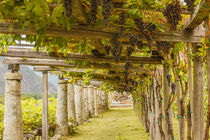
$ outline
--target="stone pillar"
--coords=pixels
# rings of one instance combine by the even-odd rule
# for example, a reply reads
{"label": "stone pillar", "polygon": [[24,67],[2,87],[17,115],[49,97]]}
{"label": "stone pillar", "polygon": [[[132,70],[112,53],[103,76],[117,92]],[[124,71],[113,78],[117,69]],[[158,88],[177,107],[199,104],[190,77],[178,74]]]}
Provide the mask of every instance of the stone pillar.
{"label": "stone pillar", "polygon": [[95,116],[95,112],[94,99],[94,90],[92,86],[89,86],[88,89],[88,97],[89,101],[88,99],[89,105],[89,115],[90,117],[94,117]]}
{"label": "stone pillar", "polygon": [[104,110],[108,110],[109,108],[109,94],[107,93],[105,93],[105,103],[106,109]]}
{"label": "stone pillar", "polygon": [[89,108],[88,95],[88,87],[84,87],[84,95],[83,93],[84,97],[84,119],[87,120],[88,120],[89,116]]}
{"label": "stone pillar", "polygon": [[21,99],[21,81],[22,77],[21,73],[6,73],[5,76],[5,81],[6,79],[5,86],[5,103],[4,122],[4,140],[24,140],[23,131],[22,125],[23,127],[22,118]]}
{"label": "stone pillar", "polygon": [[103,112],[102,111],[102,91],[100,90],[98,90],[98,99],[99,113]]}
{"label": "stone pillar", "polygon": [[99,115],[98,114],[98,94],[97,96],[98,91],[96,87],[94,87],[94,106],[95,110],[94,113],[95,111],[95,116]]}
{"label": "stone pillar", "polygon": [[58,80],[58,91],[57,102],[56,119],[56,123],[57,125],[56,130],[55,132],[56,136],[65,136],[69,135],[68,124],[68,118],[67,101],[67,82],[69,81],[65,80]]}
{"label": "stone pillar", "polygon": [[73,84],[69,83],[67,85],[67,90],[68,104],[68,118],[71,119],[72,119],[73,123],[76,124],[76,118],[75,103],[74,97],[75,95],[74,88]]}
{"label": "stone pillar", "polygon": [[77,123],[78,125],[83,123],[83,100],[82,96],[83,92],[83,89],[81,85],[76,85],[75,92],[75,102],[76,116]]}
{"label": "stone pillar", "polygon": [[101,111],[104,112],[105,108],[105,92],[103,91],[101,91]]}

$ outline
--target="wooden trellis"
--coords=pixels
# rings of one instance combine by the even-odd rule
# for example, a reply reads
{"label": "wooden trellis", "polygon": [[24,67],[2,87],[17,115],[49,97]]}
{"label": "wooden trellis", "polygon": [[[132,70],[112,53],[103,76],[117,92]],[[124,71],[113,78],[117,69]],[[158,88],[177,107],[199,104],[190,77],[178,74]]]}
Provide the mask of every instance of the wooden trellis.
{"label": "wooden trellis", "polygon": [[[124,68],[124,64],[126,61],[126,57],[120,57],[119,64],[113,64],[113,57],[109,56],[101,56],[74,54],[68,54],[65,56],[48,55],[47,53],[42,52],[38,52],[32,51],[28,49],[10,49],[6,52],[8,53],[2,52],[0,56],[5,56],[2,62],[6,64],[15,65],[21,65],[44,66],[42,67],[35,67],[34,70],[43,72],[43,139],[46,140],[48,139],[47,113],[48,109],[47,107],[48,105],[47,95],[48,91],[47,80],[47,71],[60,71],[72,73],[77,73],[76,77],[82,77],[78,75],[85,73],[84,69],[92,68],[93,69],[103,69],[108,71],[106,76],[99,74],[95,72],[92,76],[97,82],[92,85],[99,86],[102,81],[113,83],[117,83],[116,86],[116,90],[120,88],[129,87],[133,87],[129,82],[127,85],[119,79],[123,74]],[[101,39],[110,39],[113,35],[119,31],[119,27],[110,26],[106,27],[98,27],[90,25],[88,21],[89,21],[87,14],[84,9],[80,0],[74,0],[73,9],[73,15],[77,18],[78,24],[71,25],[70,31],[59,27],[53,26],[47,28],[45,36],[49,37],[64,37],[70,39],[81,39],[85,38],[94,41],[95,45],[98,50],[102,51]],[[182,42],[201,43],[201,38],[208,38],[209,28],[208,30],[206,26],[206,31],[202,28],[196,28],[209,16],[210,10],[210,0],[201,0],[200,4],[196,8],[194,14],[189,17],[185,23],[182,30],[173,31],[171,30],[166,30],[165,32],[155,31],[152,35],[153,41],[159,41]],[[136,76],[135,72],[146,73],[151,73],[136,64],[150,64],[161,65],[163,60],[162,56],[155,56],[151,55],[150,57],[135,57],[133,56],[129,59],[132,64],[129,69],[130,74],[131,78]],[[33,26],[26,26],[23,30],[19,29],[17,24],[15,22],[12,30],[10,30],[11,22],[0,22],[0,33],[7,34],[30,35],[39,35]],[[113,0],[115,9],[126,11],[127,9],[123,7],[124,0]],[[78,65],[73,61],[88,61],[88,65],[83,65],[79,67],[83,70],[74,70]],[[122,42],[127,42],[129,39],[129,33],[124,33],[118,38]],[[145,37],[137,30],[133,31],[140,36],[139,39],[141,41],[146,41]],[[168,88],[166,82],[165,84],[164,92],[168,92]],[[189,13],[182,9],[182,14],[189,14]],[[71,63],[67,63],[66,59],[74,62]],[[157,12],[162,12],[162,9],[158,9]],[[209,56],[210,51],[207,51],[207,56]],[[207,62],[209,68],[209,59],[208,57]],[[210,74],[210,72],[208,68],[208,77]],[[210,87],[210,83],[208,81],[208,87]],[[195,129],[193,132],[197,134]],[[53,8],[54,4],[50,7]],[[112,70],[115,73],[111,73]],[[148,10],[153,10],[151,9],[145,9]],[[164,70],[166,71],[166,66]],[[166,100],[168,98],[165,96]]]}

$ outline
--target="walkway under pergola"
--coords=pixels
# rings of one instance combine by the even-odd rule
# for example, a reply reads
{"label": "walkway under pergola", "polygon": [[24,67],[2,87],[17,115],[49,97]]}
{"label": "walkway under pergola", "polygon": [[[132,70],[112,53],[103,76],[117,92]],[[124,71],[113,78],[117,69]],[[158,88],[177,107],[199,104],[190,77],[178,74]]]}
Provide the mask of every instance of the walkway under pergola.
{"label": "walkway under pergola", "polygon": [[[23,73],[18,73],[20,65],[25,65],[34,66],[34,71],[42,72],[43,76],[43,109],[42,140],[48,140],[48,73],[50,72],[59,74],[58,87],[58,92],[56,118],[57,127],[56,130],[56,135],[65,136],[69,134],[68,127],[68,117],[72,117],[75,124],[81,124],[89,118],[108,110],[108,93],[100,89],[103,81],[113,85],[114,91],[121,92],[126,92],[133,95],[134,103],[134,109],[138,115],[142,114],[142,121],[146,129],[150,134],[150,139],[164,140],[169,140],[173,135],[171,132],[172,121],[170,101],[173,97],[170,94],[170,87],[167,83],[167,75],[171,69],[167,64],[165,56],[155,47],[156,43],[153,44],[151,51],[148,51],[148,56],[131,56],[129,59],[131,65],[128,70],[130,79],[127,84],[124,79],[125,64],[127,60],[127,56],[121,56],[118,63],[114,63],[113,56],[108,55],[81,54],[76,53],[56,54],[50,54],[46,51],[42,50],[36,51],[31,49],[35,44],[18,43],[13,47],[8,47],[8,51],[2,51],[0,55],[4,57],[1,63],[8,64],[8,70],[12,70],[5,75],[6,86],[5,97],[5,113],[4,140],[10,140],[14,139],[23,140],[23,134],[21,116],[21,102],[20,97],[21,93],[20,88]],[[152,35],[153,41],[165,41],[172,42],[172,48],[179,42],[184,42],[191,43],[193,47],[193,52],[195,55],[198,51],[203,38],[209,39],[209,24],[210,0],[202,0],[195,10],[194,14],[190,15],[188,19],[185,23],[182,30],[176,30],[154,31]],[[79,24],[72,24],[70,30],[55,26],[48,27],[45,34],[49,39],[52,37],[65,37],[72,41],[67,46],[78,43],[75,40],[87,39],[93,42],[96,49],[102,54],[105,52],[104,47],[101,42],[102,39],[110,39],[112,35],[118,32],[120,27],[114,26],[107,26],[99,27],[91,25],[88,21],[87,13],[84,10],[80,0],[74,0],[74,6],[73,15],[76,15]],[[192,119],[193,124],[192,129],[194,140],[201,140],[204,134],[204,130],[196,125],[204,124],[203,115],[201,111],[201,100],[202,91],[198,91],[204,87],[199,82],[204,82],[200,75],[204,74],[204,63],[201,56],[195,56],[193,62],[194,74],[193,72],[194,85],[198,85],[193,89],[192,110]],[[20,29],[17,23],[8,22],[0,22],[0,34],[6,34],[29,35],[39,35],[33,26],[24,27],[24,30]],[[137,86],[136,79],[141,78],[148,77],[153,76],[152,83],[140,91],[135,90],[131,91]],[[210,78],[210,53],[209,44],[206,44],[207,61],[208,87],[210,87],[209,76]],[[90,74],[91,78],[89,86],[84,86],[81,84],[83,76],[88,73],[87,69],[93,69]],[[129,40],[129,33],[124,33],[119,37],[119,41],[123,44],[128,44]],[[114,0],[114,9],[127,10],[122,7],[123,2],[118,0]],[[135,31],[133,32],[139,35],[139,41],[148,41],[141,32]],[[72,79],[77,79],[76,87],[73,89],[73,83],[68,82]],[[159,67],[147,69],[143,66],[154,65]],[[182,10],[182,14],[189,14],[186,10]],[[206,28],[202,27],[202,22],[206,22]],[[86,64],[81,65],[77,64],[84,62],[85,60]],[[13,30],[10,29],[11,24],[13,24]],[[161,89],[165,93],[161,96]],[[162,126],[157,125],[157,120]],[[160,8],[157,12],[163,12]],[[164,79],[162,85],[159,83]],[[68,73],[68,77],[63,76]],[[49,6],[53,8],[54,4]],[[207,111],[210,112],[210,106]],[[192,82],[190,87],[192,90]]]}

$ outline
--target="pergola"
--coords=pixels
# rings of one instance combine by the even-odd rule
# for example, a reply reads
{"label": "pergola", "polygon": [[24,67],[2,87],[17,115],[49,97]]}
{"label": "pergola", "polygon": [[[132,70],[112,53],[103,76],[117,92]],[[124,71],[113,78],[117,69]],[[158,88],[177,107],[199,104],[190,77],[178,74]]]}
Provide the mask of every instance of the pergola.
{"label": "pergola", "polygon": [[[94,69],[91,75],[95,82],[90,83],[95,87],[99,87],[102,82],[107,82],[115,85],[115,90],[119,90],[131,88],[135,88],[134,84],[130,80],[127,84],[123,79],[125,70],[124,65],[127,60],[127,56],[121,56],[119,59],[119,63],[113,63],[113,56],[104,55],[100,56],[87,54],[69,53],[65,55],[62,54],[59,56],[55,54],[49,54],[43,51],[36,52],[29,47],[34,45],[17,44],[18,48],[9,48],[6,52],[2,51],[0,55],[4,57],[2,63],[9,64],[9,69],[16,73],[19,69],[19,65],[27,65],[34,66],[34,70],[43,73],[43,123],[42,134],[44,140],[48,140],[48,116],[47,118],[48,110],[48,71],[53,71],[67,73],[76,78],[81,79],[86,72],[85,69]],[[70,30],[55,26],[51,26],[46,29],[45,37],[64,37],[70,39],[87,39],[93,41],[96,49],[101,53],[105,52],[104,48],[100,41],[103,39],[110,39],[112,35],[118,32],[120,27],[110,25],[110,26],[97,27],[90,24],[87,14],[83,7],[83,3],[79,0],[73,0],[73,14],[77,19],[78,24],[72,24]],[[209,27],[207,23],[205,29],[200,26],[203,22],[209,22],[210,2],[209,0],[202,0],[196,8],[195,12],[186,20],[182,30],[165,30],[164,32],[158,31],[154,31],[152,35],[153,41],[167,41],[175,43],[180,42],[184,42],[191,43],[195,46],[202,43],[202,38],[206,38],[209,39]],[[130,78],[135,81],[136,78],[142,75],[146,76],[149,75],[153,75],[158,76],[156,69],[152,70],[145,69],[143,65],[148,64],[161,66],[165,60],[164,56],[154,47],[152,47],[152,53],[148,56],[144,57],[136,56],[132,56],[128,59],[132,64],[128,70]],[[33,26],[27,26],[23,30],[19,28],[17,23],[13,23],[13,30],[10,30],[11,22],[7,21],[5,22],[0,22],[0,33],[5,34],[32,35],[39,35]],[[166,80],[167,71],[171,71],[167,65],[163,65],[163,79],[165,79],[163,84],[164,94],[164,104],[166,107],[170,100],[167,94],[169,94],[170,90]],[[202,67],[203,63],[199,58],[194,60],[194,81],[202,81],[199,76],[199,69]],[[121,0],[113,0],[114,4],[114,9],[118,9],[124,11],[128,10],[122,6],[125,1]],[[198,108],[194,108],[193,113],[193,123],[199,123],[201,115]],[[119,41],[127,44],[129,40],[129,33],[124,33],[119,37]],[[152,138],[163,139],[162,133],[160,128],[154,128],[161,132],[152,135],[153,132],[149,131]],[[208,80],[210,76],[210,51],[208,48],[207,52],[207,60]],[[192,131],[195,139],[199,139],[199,129],[202,129],[194,125]],[[143,34],[135,29],[135,34],[139,34],[139,41],[147,41]],[[155,87],[158,83],[153,80],[152,89],[148,92],[155,92]],[[87,65],[78,66],[77,62],[87,62]],[[134,101],[134,106],[137,111],[138,109],[139,102]],[[165,139],[169,138],[172,135],[166,131],[165,134]],[[196,104],[196,98],[192,98],[194,106],[199,106],[199,103]],[[182,10],[182,14],[190,14],[186,10]],[[166,122],[171,120],[171,116],[165,119]],[[104,70],[104,73],[97,72],[97,70]],[[157,12],[162,12],[164,9],[158,9]],[[152,11],[152,9],[141,9],[147,11]],[[169,126],[165,125],[167,130],[170,130]],[[50,5],[51,9],[55,7],[55,5]],[[59,84],[66,84],[64,80]],[[194,94],[195,96],[201,94],[199,92]],[[149,99],[151,100],[155,100],[155,96]],[[155,114],[155,117],[159,118],[159,114]],[[132,93],[134,98],[139,98],[133,95],[136,93]],[[208,87],[210,87],[210,82],[208,82]],[[24,48],[20,46],[29,46]],[[154,106],[152,110],[153,110],[157,107]],[[198,68],[197,73],[196,72],[196,67]],[[59,90],[63,92],[63,88]],[[142,98],[147,102],[146,98]],[[151,124],[153,120],[149,120]],[[155,46],[154,42],[153,46]],[[159,77],[160,81],[161,77]]]}

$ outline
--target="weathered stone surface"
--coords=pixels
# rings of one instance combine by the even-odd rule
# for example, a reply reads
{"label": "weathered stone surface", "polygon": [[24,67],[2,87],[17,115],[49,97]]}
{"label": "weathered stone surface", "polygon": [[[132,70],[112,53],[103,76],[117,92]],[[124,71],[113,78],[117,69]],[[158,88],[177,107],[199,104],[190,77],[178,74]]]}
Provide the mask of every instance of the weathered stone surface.
{"label": "weathered stone surface", "polygon": [[94,90],[92,86],[88,87],[88,97],[89,101],[88,99],[89,107],[89,111],[90,117],[94,117],[95,116],[95,112],[94,99]]}
{"label": "weathered stone surface", "polygon": [[94,87],[94,103],[95,115],[98,115],[98,91],[96,87]]}
{"label": "weathered stone surface", "polygon": [[68,118],[73,120],[73,123],[76,124],[76,115],[75,106],[75,102],[74,98],[75,94],[73,84],[69,83],[67,85],[68,101]]}
{"label": "weathered stone surface", "polygon": [[22,75],[19,73],[6,73],[5,78],[6,82],[5,95],[5,103],[4,122],[4,140],[24,140],[23,131],[22,125],[23,126],[22,122],[22,118],[21,99],[21,83]]}
{"label": "weathered stone surface", "polygon": [[84,87],[84,119],[87,120],[88,120],[89,116],[89,108],[88,95],[88,88],[86,87]]}
{"label": "weathered stone surface", "polygon": [[5,74],[5,80],[22,80],[22,74],[18,72],[17,73],[13,73],[9,72]]}
{"label": "weathered stone surface", "polygon": [[83,89],[81,85],[76,85],[75,90],[75,102],[76,116],[77,123],[78,125],[83,123],[83,101],[82,103],[83,99],[82,97]]}
{"label": "weathered stone surface", "polygon": [[65,136],[69,135],[68,124],[68,119],[67,102],[67,81],[65,80],[58,80],[58,90],[57,103],[56,118],[56,122],[57,126],[56,127],[56,131],[55,133],[56,135]]}

